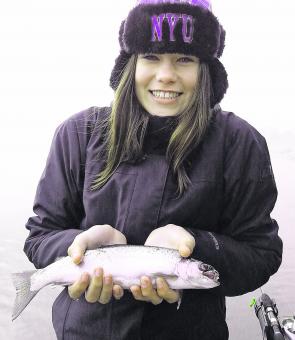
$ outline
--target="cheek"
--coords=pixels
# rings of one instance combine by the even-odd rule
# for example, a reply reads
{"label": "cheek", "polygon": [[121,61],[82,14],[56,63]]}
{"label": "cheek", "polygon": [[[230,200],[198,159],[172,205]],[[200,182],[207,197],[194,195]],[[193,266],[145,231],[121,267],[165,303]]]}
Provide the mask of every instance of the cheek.
{"label": "cheek", "polygon": [[137,98],[142,105],[142,101],[144,98],[144,93],[145,83],[143,79],[140,74],[136,74],[138,75],[135,75],[135,91]]}
{"label": "cheek", "polygon": [[146,69],[147,68],[141,67],[139,64],[136,69],[135,76],[135,85],[138,87],[142,87],[146,86],[148,82],[149,74]]}
{"label": "cheek", "polygon": [[190,70],[191,71],[187,73],[186,78],[186,86],[188,90],[193,90],[195,89],[197,85],[198,79],[199,68],[198,67]]}

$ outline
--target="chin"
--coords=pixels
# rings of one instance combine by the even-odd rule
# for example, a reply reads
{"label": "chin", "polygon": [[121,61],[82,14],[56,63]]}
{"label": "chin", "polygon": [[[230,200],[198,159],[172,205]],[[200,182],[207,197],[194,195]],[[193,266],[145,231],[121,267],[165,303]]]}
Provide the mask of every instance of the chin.
{"label": "chin", "polygon": [[176,109],[166,110],[168,109],[164,110],[162,109],[164,108],[154,108],[150,110],[147,110],[150,114],[160,116],[171,116],[178,115],[176,114],[180,111]]}

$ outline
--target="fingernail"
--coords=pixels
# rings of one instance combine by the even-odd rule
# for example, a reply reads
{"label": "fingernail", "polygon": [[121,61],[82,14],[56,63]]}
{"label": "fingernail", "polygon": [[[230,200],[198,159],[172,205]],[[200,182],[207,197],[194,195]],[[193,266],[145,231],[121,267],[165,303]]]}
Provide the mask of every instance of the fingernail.
{"label": "fingernail", "polygon": [[88,273],[83,273],[81,279],[83,283],[84,281],[84,283],[88,281]]}
{"label": "fingernail", "polygon": [[159,288],[163,288],[164,284],[163,285],[163,280],[161,279],[157,279],[157,285]]}
{"label": "fingernail", "polygon": [[73,253],[72,257],[75,262],[81,261],[80,260],[80,253],[76,252],[77,253]]}
{"label": "fingernail", "polygon": [[95,273],[94,273],[96,277],[98,277],[102,274],[102,270],[99,268],[97,269],[95,269]]}
{"label": "fingernail", "polygon": [[148,285],[148,280],[144,278],[141,280],[141,283],[142,287],[146,288]]}
{"label": "fingernail", "polygon": [[111,284],[111,277],[107,276],[105,277],[104,278],[104,283],[107,284]]}
{"label": "fingernail", "polygon": [[187,246],[182,246],[180,249],[180,253],[182,257],[188,257],[191,251],[190,250]]}

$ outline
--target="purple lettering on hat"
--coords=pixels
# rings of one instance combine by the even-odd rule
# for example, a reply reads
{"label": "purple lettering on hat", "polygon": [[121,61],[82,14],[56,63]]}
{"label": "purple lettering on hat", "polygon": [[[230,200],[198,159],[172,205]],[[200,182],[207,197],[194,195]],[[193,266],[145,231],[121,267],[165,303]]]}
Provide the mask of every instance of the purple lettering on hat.
{"label": "purple lettering on hat", "polygon": [[152,23],[152,41],[157,41],[155,40],[162,41],[162,26],[165,15],[166,14],[160,14],[159,16],[155,15],[153,15],[151,19]]}
{"label": "purple lettering on hat", "polygon": [[[193,39],[194,27],[194,20],[192,16],[190,15],[182,14],[183,25],[182,26],[182,33],[184,42],[188,43],[192,43]],[[190,29],[188,33],[188,25],[190,22]]]}
{"label": "purple lettering on hat", "polygon": [[178,21],[181,16],[180,14],[172,13],[166,13],[166,17],[168,20],[170,31],[170,41],[175,41],[174,33],[174,29]]}

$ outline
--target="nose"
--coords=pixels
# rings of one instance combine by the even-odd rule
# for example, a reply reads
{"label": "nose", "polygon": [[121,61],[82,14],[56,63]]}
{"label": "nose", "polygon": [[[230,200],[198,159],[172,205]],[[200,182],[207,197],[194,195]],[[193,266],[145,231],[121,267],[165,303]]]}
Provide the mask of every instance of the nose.
{"label": "nose", "polygon": [[174,66],[171,62],[167,61],[160,64],[157,70],[156,76],[156,80],[165,84],[174,83],[177,79],[177,74]]}

